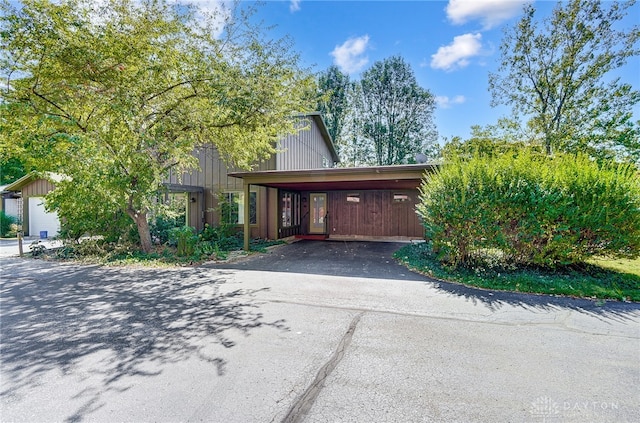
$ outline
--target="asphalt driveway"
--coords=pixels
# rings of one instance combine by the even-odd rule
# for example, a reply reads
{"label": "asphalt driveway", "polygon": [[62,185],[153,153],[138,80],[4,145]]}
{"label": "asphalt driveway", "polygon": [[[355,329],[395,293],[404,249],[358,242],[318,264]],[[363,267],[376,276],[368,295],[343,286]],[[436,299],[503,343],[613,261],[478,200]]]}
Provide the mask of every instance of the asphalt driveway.
{"label": "asphalt driveway", "polygon": [[217,264],[212,266],[219,268],[243,270],[296,273],[335,276],[357,277],[387,279],[398,279],[420,281],[427,280],[424,276],[408,271],[406,267],[396,262],[393,258],[393,253],[405,244],[396,242],[321,241],[306,241],[302,240],[288,245],[284,248],[278,247],[270,254],[255,256],[228,264]]}
{"label": "asphalt driveway", "polygon": [[1,320],[0,421],[72,421],[335,422],[395,422],[576,421],[623,422],[640,421],[640,305],[614,302],[599,305],[590,301],[478,291],[430,280],[396,265],[389,255],[399,244],[303,242],[285,246],[234,264],[165,269],[84,266],[14,258],[1,258],[0,313]]}

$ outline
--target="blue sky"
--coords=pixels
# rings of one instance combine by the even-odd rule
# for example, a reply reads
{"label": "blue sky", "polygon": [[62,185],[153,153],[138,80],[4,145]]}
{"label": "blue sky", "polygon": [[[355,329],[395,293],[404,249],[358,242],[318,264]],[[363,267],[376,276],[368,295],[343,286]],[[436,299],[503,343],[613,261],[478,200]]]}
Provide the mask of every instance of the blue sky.
{"label": "blue sky", "polygon": [[[273,36],[290,35],[294,42],[294,49],[301,54],[302,63],[317,72],[335,64],[355,79],[376,61],[399,54],[412,66],[419,84],[433,93],[438,99],[435,120],[440,136],[455,136],[468,137],[471,125],[483,125],[495,123],[499,117],[508,115],[510,109],[505,107],[491,108],[488,87],[488,72],[497,70],[500,58],[499,49],[504,26],[516,24],[525,3],[534,3],[539,17],[548,16],[555,5],[554,1],[488,0],[413,1],[348,1],[302,0],[286,1],[270,0],[258,9],[258,16],[267,25],[277,25],[272,31]],[[638,88],[640,80],[640,58],[636,57],[620,73],[622,79]],[[640,21],[640,7],[636,6],[624,22],[626,28]],[[636,108],[636,117],[640,120],[640,110]]]}
{"label": "blue sky", "polygon": [[[335,0],[266,0],[257,10],[256,19],[262,20],[265,26],[275,26],[268,35],[274,38],[290,36],[293,41],[293,49],[300,54],[303,65],[315,72],[325,70],[332,64],[336,64],[353,79],[359,79],[361,73],[377,61],[399,54],[412,66],[419,84],[436,96],[438,105],[435,114],[435,122],[441,138],[454,136],[469,137],[471,125],[495,124],[499,118],[510,114],[510,108],[503,106],[494,108],[490,106],[491,97],[488,88],[488,73],[497,70],[500,58],[499,49],[504,28],[515,24],[521,15],[524,4],[533,3],[540,19],[550,15],[557,1],[533,0],[423,0],[404,1],[382,0],[349,1]],[[640,57],[634,57],[614,75],[640,90]],[[207,11],[217,10],[229,0],[176,0],[180,3],[191,3]],[[640,22],[640,6],[636,4],[620,27],[627,29]],[[640,121],[640,105],[636,105],[633,118]]]}

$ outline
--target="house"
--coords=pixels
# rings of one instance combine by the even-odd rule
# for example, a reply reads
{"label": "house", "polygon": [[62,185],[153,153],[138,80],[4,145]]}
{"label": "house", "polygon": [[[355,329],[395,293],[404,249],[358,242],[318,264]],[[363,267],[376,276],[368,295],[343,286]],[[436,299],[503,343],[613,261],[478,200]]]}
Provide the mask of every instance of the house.
{"label": "house", "polygon": [[308,128],[283,139],[278,147],[279,151],[270,160],[259,163],[258,169],[248,172],[229,169],[212,146],[197,151],[201,170],[180,175],[170,175],[166,185],[170,193],[180,193],[187,198],[187,224],[200,230],[205,223],[216,224],[219,217],[215,212],[218,195],[222,195],[236,207],[232,217],[244,229],[246,250],[251,237],[275,239],[293,236],[319,239],[423,239],[423,228],[415,211],[419,193],[418,188],[426,172],[432,172],[436,167],[432,164],[424,164],[354,168],[336,168],[335,164],[340,161],[320,113],[297,116],[299,124]]}
{"label": "house", "polygon": [[[250,238],[278,239],[293,236],[317,239],[423,239],[423,229],[415,210],[419,193],[418,189],[425,173],[434,171],[434,164],[348,168],[335,167],[339,160],[336,149],[319,112],[295,117],[301,130],[295,134],[284,137],[277,147],[278,152],[268,159],[257,164],[257,169],[248,172],[230,168],[213,145],[199,146],[194,153],[199,161],[199,170],[180,174],[169,173],[164,183],[165,191],[161,200],[179,205],[184,214],[184,223],[201,231],[206,224],[217,225],[220,221],[218,203],[220,196],[232,206],[226,221],[232,221],[244,230],[246,249]],[[22,192],[24,223],[24,232],[29,235],[37,235],[42,231],[47,231],[50,237],[59,233],[60,223],[55,213],[47,213],[43,205],[43,196],[54,188],[55,178],[43,178],[31,173],[5,188],[9,192]]]}
{"label": "house", "polygon": [[45,195],[55,188],[55,182],[60,181],[60,175],[49,173],[39,174],[35,172],[30,173],[3,188],[3,207],[6,207],[7,213],[10,209],[14,209],[19,221],[22,221],[23,235],[30,236],[52,237],[58,235],[60,228],[60,221],[56,213],[47,211],[44,206],[44,199]]}
{"label": "house", "polygon": [[[203,229],[205,223],[216,226],[220,221],[218,210],[218,199],[221,195],[236,208],[232,216],[227,216],[227,220],[232,219],[239,225],[244,225],[245,196],[243,180],[230,175],[240,170],[229,167],[213,145],[199,146],[195,154],[199,163],[199,170],[187,172],[180,174],[170,173],[165,183],[167,190],[164,199],[168,202],[177,198],[186,205],[186,224],[199,230]],[[334,167],[339,160],[335,148],[319,112],[306,115],[296,116],[297,126],[301,129],[298,133],[284,137],[277,146],[278,152],[268,159],[257,164],[256,172],[276,170],[295,170]],[[267,224],[271,219],[269,206],[277,204],[278,190],[271,190],[264,186],[255,185],[249,190],[247,211],[250,215],[247,219],[250,237],[278,239],[278,232]]]}

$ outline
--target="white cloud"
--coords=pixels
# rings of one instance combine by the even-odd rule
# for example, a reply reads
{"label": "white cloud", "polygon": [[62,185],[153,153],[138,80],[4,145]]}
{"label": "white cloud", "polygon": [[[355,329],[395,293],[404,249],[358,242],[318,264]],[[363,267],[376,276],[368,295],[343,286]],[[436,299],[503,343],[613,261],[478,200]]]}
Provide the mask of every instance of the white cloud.
{"label": "white cloud", "polygon": [[496,26],[502,22],[511,18],[517,15],[521,12],[524,5],[532,2],[532,0],[450,0],[446,8],[447,15],[450,21],[455,24],[463,24],[471,20],[480,20],[485,30],[489,29]]}
{"label": "white cloud", "polygon": [[452,107],[453,105],[462,104],[466,102],[466,98],[462,95],[458,95],[450,99],[448,96],[436,96],[435,100],[436,104],[442,108],[447,109]]}
{"label": "white cloud", "polygon": [[224,17],[229,15],[230,9],[230,5],[224,0],[185,0],[181,3],[196,6],[199,10],[199,11],[205,15],[212,16],[219,16]]}
{"label": "white cloud", "polygon": [[352,74],[361,70],[368,62],[368,57],[364,55],[368,47],[369,39],[369,35],[363,35],[365,36],[350,38],[341,45],[335,47],[331,54],[334,58],[334,62],[344,73]]}
{"label": "white cloud", "polygon": [[231,13],[230,5],[224,0],[187,0],[182,3],[195,6],[198,8],[200,13],[205,17],[211,19],[214,24],[216,33],[214,35],[217,37],[221,35],[224,29],[225,22]]}
{"label": "white cloud", "polygon": [[301,0],[291,0],[290,3],[290,11],[293,12],[300,10],[300,4]]}
{"label": "white cloud", "polygon": [[431,56],[431,67],[437,69],[442,69],[448,71],[458,68],[466,67],[469,63],[469,58],[480,54],[482,49],[481,38],[481,33],[471,34],[470,33],[454,37],[453,42],[449,45],[440,47],[436,53]]}
{"label": "white cloud", "polygon": [[[174,4],[169,5],[178,8],[187,7],[193,7],[197,8],[196,18],[212,24],[213,35],[217,38],[223,33],[227,19],[231,17],[232,7],[228,0],[179,0]],[[88,11],[92,12],[91,21],[97,24],[103,23],[108,19],[109,15],[114,13],[110,5],[109,0],[93,0],[89,5]],[[134,5],[139,5],[143,2],[139,0],[134,0]]]}

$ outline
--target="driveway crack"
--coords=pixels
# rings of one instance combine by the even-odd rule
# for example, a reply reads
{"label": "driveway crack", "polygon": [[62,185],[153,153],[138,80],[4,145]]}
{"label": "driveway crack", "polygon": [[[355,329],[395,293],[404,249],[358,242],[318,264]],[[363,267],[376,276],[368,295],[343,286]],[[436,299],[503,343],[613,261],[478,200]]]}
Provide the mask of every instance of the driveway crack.
{"label": "driveway crack", "polygon": [[346,332],[343,336],[336,349],[329,359],[320,369],[312,382],[293,404],[282,421],[282,423],[297,423],[302,422],[312,407],[319,394],[324,386],[324,382],[344,357],[345,351],[350,344],[356,328],[364,312],[360,312],[352,320]]}

